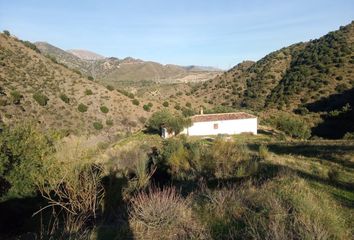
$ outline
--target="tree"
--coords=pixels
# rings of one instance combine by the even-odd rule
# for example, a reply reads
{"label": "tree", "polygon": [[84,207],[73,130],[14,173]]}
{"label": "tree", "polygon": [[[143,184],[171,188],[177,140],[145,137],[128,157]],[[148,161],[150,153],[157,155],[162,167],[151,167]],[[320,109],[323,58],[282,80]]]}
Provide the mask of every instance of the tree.
{"label": "tree", "polygon": [[191,122],[190,119],[182,117],[180,114],[173,115],[169,112],[165,110],[162,111],[156,112],[155,112],[148,121],[147,125],[148,129],[152,132],[158,132],[160,131],[162,126],[166,128],[167,128],[168,131],[174,132],[177,134],[182,131],[185,127],[190,126]]}
{"label": "tree", "polygon": [[4,30],[3,32],[5,35],[9,37],[11,35],[9,31],[8,30]]}

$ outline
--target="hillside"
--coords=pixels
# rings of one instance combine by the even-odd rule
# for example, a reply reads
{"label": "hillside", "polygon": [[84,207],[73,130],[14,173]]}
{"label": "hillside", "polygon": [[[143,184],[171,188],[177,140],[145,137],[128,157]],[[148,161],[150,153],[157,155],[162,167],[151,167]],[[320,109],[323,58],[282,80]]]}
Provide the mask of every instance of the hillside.
{"label": "hillside", "polygon": [[112,89],[109,90],[104,86],[90,80],[58,63],[54,60],[43,56],[33,44],[19,40],[13,37],[0,33],[0,118],[4,123],[25,122],[31,121],[37,123],[44,128],[68,130],[75,133],[92,132],[99,133],[101,128],[109,133],[124,132],[139,128],[144,123],[138,119],[145,119],[151,114],[143,110],[142,106],[132,105],[132,99]]}
{"label": "hillside", "polygon": [[95,60],[104,59],[105,57],[96,53],[90,51],[77,49],[66,50],[68,52],[80,58],[80,59],[87,60]]}
{"label": "hillside", "polygon": [[98,57],[91,52],[84,50],[65,51],[47,43],[38,42],[34,43],[43,54],[53,57],[59,62],[79,71],[88,76],[93,76],[97,81],[102,83],[105,85],[120,86],[143,82],[171,83],[184,82],[200,82],[212,79],[217,75],[221,73],[221,70],[208,67],[184,67],[170,64],[164,65],[155,62],[136,59],[129,57],[122,59],[114,58],[116,57],[104,58]]}
{"label": "hillside", "polygon": [[[330,111],[336,111],[340,113],[345,105],[353,106],[351,100],[343,101],[349,97],[343,97],[343,94],[347,96],[354,87],[354,75],[353,71],[354,61],[354,22],[316,40],[304,43],[298,43],[271,53],[260,60],[256,62],[247,61],[239,64],[222,75],[210,81],[204,83],[193,91],[193,95],[198,98],[202,98],[210,104],[230,106],[237,108],[245,108],[265,112],[271,109],[297,113],[303,115],[312,114],[310,118],[314,117],[317,122],[326,122],[330,117]],[[326,100],[331,99],[328,103],[336,102],[337,104],[327,108],[316,108],[317,104]],[[344,135],[346,131],[354,131],[354,127],[343,127],[340,136]],[[347,111],[354,111],[349,107]],[[326,134],[322,136],[330,136]]]}

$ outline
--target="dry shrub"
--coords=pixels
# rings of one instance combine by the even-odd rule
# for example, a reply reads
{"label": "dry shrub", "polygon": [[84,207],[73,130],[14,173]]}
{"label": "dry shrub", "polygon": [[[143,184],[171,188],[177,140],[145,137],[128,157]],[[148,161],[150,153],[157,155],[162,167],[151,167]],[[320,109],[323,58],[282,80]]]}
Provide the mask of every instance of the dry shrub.
{"label": "dry shrub", "polygon": [[255,186],[250,183],[237,187],[225,187],[219,190],[211,191],[203,191],[205,201],[198,213],[210,230],[211,234],[214,239],[319,239],[349,239],[350,233],[334,200],[325,193],[313,188],[307,184],[305,180],[295,176],[278,176],[278,178],[261,186]]}
{"label": "dry shrub", "polygon": [[131,201],[131,207],[129,213],[131,226],[134,234],[137,239],[203,239],[206,235],[205,231],[198,225],[196,219],[193,219],[192,212],[189,201],[181,197],[175,189],[176,188],[163,188],[162,190],[155,188],[149,188],[147,192],[142,192],[136,195]]}
{"label": "dry shrub", "polygon": [[234,176],[237,170],[241,163],[246,161],[250,159],[250,156],[245,145],[239,144],[232,142],[223,141],[222,139],[217,139],[214,143],[210,151],[211,157],[215,163],[215,176],[219,178],[232,177]]}

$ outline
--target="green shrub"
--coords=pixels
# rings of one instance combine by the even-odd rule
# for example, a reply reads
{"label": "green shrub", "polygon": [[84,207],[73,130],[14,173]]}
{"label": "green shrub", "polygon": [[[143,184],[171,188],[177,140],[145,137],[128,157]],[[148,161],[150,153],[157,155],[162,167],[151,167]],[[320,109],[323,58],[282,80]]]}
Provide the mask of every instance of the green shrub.
{"label": "green shrub", "polygon": [[102,113],[108,113],[109,111],[109,109],[105,106],[101,106],[100,109]]}
{"label": "green shrub", "polygon": [[81,103],[78,105],[78,111],[81,112],[87,112],[88,108],[87,106]]}
{"label": "green shrub", "polygon": [[65,94],[63,93],[61,94],[60,95],[60,99],[64,102],[68,104],[70,101],[69,97]]}
{"label": "green shrub", "polygon": [[169,102],[165,101],[164,101],[162,105],[165,107],[168,107],[169,106]]}
{"label": "green shrub", "polygon": [[269,156],[269,151],[267,147],[268,146],[266,146],[262,144],[262,145],[259,146],[259,151],[258,151],[260,159],[266,160]]}
{"label": "green shrub", "polygon": [[311,131],[306,122],[305,122],[301,119],[294,116],[286,115],[287,114],[283,114],[281,115],[275,116],[275,117],[269,120],[271,124],[272,125],[279,130],[280,130],[293,137],[303,139],[308,139],[311,135]]}
{"label": "green shrub", "polygon": [[0,180],[1,184],[0,193],[0,200],[9,197],[22,197],[34,195],[37,189],[37,184],[40,184],[45,176],[46,168],[44,159],[50,156],[53,151],[53,147],[52,140],[37,129],[32,125],[27,124],[23,125],[17,125],[10,128],[5,128],[0,135]]}
{"label": "green shrub", "polygon": [[37,92],[38,93],[34,93],[33,96],[34,100],[40,105],[42,106],[46,106],[49,99],[48,98],[48,97],[41,93]]}
{"label": "green shrub", "polygon": [[111,85],[107,85],[107,89],[110,91],[113,91],[114,89],[115,88]]}
{"label": "green shrub", "polygon": [[184,117],[189,117],[195,115],[195,111],[193,109],[189,108],[182,107],[182,113]]}
{"label": "green shrub", "polygon": [[149,112],[151,109],[152,108],[148,105],[147,104],[143,105],[143,108],[144,110]]}
{"label": "green shrub", "polygon": [[139,106],[138,105],[140,104],[139,100],[135,99],[132,100],[133,105]]}
{"label": "green shrub", "polygon": [[95,79],[91,76],[86,77],[89,79],[87,80],[93,81]]}
{"label": "green shrub", "polygon": [[85,95],[92,95],[93,94],[92,90],[88,89],[85,90]]}
{"label": "green shrub", "polygon": [[191,124],[190,119],[183,118],[183,117],[177,114],[173,115],[169,112],[165,110],[157,112],[155,112],[148,121],[147,126],[149,130],[150,131],[154,132],[158,132],[161,130],[161,126],[164,125],[169,131],[173,131],[177,134],[183,130],[183,129]]}
{"label": "green shrub", "polygon": [[17,91],[15,90],[13,91],[11,91],[10,94],[12,103],[17,105],[20,104],[21,100],[23,97],[24,96]]}
{"label": "green shrub", "polygon": [[180,110],[181,108],[179,104],[178,104],[173,107],[177,110]]}
{"label": "green shrub", "polygon": [[93,127],[97,130],[101,130],[103,127],[102,123],[98,122],[94,122],[93,125]]}
{"label": "green shrub", "polygon": [[113,126],[113,120],[111,119],[107,119],[106,121],[106,125],[111,126]]}
{"label": "green shrub", "polygon": [[191,108],[191,106],[192,106],[190,102],[187,102],[186,105],[186,107]]}

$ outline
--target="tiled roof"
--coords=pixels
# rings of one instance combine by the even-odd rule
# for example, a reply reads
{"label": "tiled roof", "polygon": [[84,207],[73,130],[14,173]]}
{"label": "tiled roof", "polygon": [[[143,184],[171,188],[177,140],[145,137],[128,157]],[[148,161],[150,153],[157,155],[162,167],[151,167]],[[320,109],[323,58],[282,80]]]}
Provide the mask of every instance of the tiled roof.
{"label": "tiled roof", "polygon": [[191,117],[192,122],[203,122],[214,121],[229,120],[244,119],[257,118],[254,115],[242,112],[234,112],[230,113],[226,113],[212,114],[208,114],[196,115]]}

